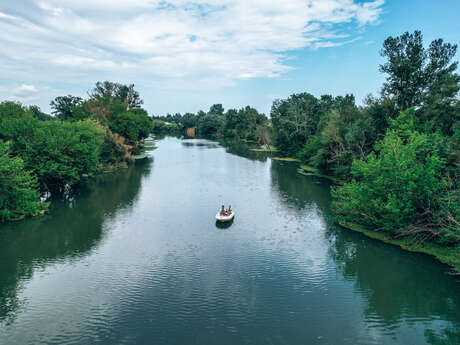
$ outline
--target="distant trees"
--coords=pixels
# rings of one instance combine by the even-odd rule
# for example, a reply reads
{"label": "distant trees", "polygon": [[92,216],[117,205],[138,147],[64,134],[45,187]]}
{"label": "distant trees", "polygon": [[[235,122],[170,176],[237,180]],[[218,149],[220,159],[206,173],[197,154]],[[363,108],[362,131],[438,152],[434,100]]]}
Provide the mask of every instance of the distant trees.
{"label": "distant trees", "polygon": [[372,128],[372,119],[364,115],[356,105],[353,95],[333,97],[328,95],[323,95],[319,99],[308,93],[291,95],[288,99],[274,101],[271,112],[271,118],[277,147],[287,155],[296,156],[309,165],[329,174],[342,175],[347,175],[353,158],[362,157],[371,150],[373,144],[374,128]]}
{"label": "distant trees", "polygon": [[[259,138],[257,133],[260,133],[260,127],[268,126],[268,120],[264,114],[260,114],[257,110],[248,106],[239,110],[233,109],[228,109],[225,113],[225,110],[221,104],[215,104],[210,107],[209,112],[200,111],[195,114],[191,113],[179,114],[155,117],[155,124],[154,131],[163,133],[168,132],[178,132],[185,134],[187,128],[195,128],[198,135],[214,137],[221,137],[234,138],[255,141]],[[169,123],[169,125],[160,124],[160,120]]]}

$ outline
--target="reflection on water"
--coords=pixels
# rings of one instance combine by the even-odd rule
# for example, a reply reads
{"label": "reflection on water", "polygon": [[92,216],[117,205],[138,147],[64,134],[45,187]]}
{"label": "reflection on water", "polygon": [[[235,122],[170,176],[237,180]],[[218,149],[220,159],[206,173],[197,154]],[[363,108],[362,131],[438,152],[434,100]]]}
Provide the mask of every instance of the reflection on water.
{"label": "reflection on water", "polygon": [[366,297],[367,305],[363,311],[367,324],[371,327],[385,327],[390,334],[397,334],[401,328],[410,327],[415,327],[419,324],[425,324],[424,334],[429,344],[460,344],[460,322],[459,318],[460,302],[460,281],[448,274],[448,269],[431,258],[421,254],[402,253],[398,248],[365,238],[360,235],[332,226],[328,230],[327,236],[331,244],[329,253],[340,271],[346,279],[354,282],[356,290],[361,294]]}
{"label": "reflection on water", "polygon": [[[247,145],[232,143],[226,149],[211,141],[164,138],[154,152],[155,164],[147,161],[116,174],[100,178],[68,200],[54,201],[52,211],[46,216],[0,227],[0,344],[251,344],[460,344],[460,285],[456,278],[446,274],[446,268],[427,256],[408,253],[341,228],[330,222],[330,196],[327,182],[298,174],[296,164],[270,160],[266,154],[250,151]],[[215,223],[215,212],[222,204],[235,206],[238,216],[233,223]]]}
{"label": "reflection on water", "polygon": [[217,143],[208,141],[209,140],[193,139],[183,139],[181,143],[183,147],[190,148],[201,148],[205,149],[218,148],[219,146]]}
{"label": "reflection on water", "polygon": [[89,254],[96,247],[103,237],[103,225],[105,218],[122,209],[132,207],[141,186],[141,177],[149,173],[152,160],[142,160],[134,166],[116,173],[104,175],[75,191],[71,200],[53,199],[49,214],[16,223],[12,223],[0,226],[0,322],[11,322],[23,302],[18,299],[18,290],[32,278],[35,270],[45,269],[47,265],[58,262],[75,260]]}
{"label": "reflection on water", "polygon": [[250,150],[258,147],[258,145],[246,143],[238,140],[226,139],[222,139],[221,144],[226,148],[226,152],[228,153],[237,155],[241,157],[247,158],[251,160],[257,160],[262,162],[266,162],[268,158],[269,154],[265,152],[254,151]]}
{"label": "reflection on water", "polygon": [[[345,280],[352,282],[356,292],[365,297],[366,305],[362,312],[368,328],[380,328],[394,338],[399,338],[406,327],[416,328],[419,324],[424,324],[422,335],[429,344],[460,344],[460,279],[449,275],[446,267],[426,255],[403,252],[399,248],[370,239],[329,222],[324,235],[329,243],[328,255],[333,259],[335,267],[343,276]],[[272,179],[285,202],[299,209],[316,205],[325,217],[331,214],[330,205],[330,194],[325,192],[324,187],[328,185],[327,180],[318,185],[318,179],[311,177],[301,177],[296,172],[296,168],[293,164],[274,161],[272,165]],[[440,327],[440,320],[447,321]]]}

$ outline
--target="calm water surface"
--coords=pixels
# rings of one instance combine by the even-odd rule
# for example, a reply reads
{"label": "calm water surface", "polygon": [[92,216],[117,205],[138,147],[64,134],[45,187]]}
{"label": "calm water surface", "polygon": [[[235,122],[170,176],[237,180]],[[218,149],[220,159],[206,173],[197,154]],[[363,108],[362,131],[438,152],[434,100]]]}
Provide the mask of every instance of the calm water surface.
{"label": "calm water surface", "polygon": [[[324,181],[298,174],[295,165],[275,161],[237,146],[226,149],[211,141],[167,138],[158,142],[159,148],[151,153],[152,157],[122,172],[102,177],[67,200],[56,200],[47,216],[0,226],[0,344],[362,344],[460,344],[460,282],[442,265],[423,255],[408,253],[335,226],[328,220],[330,203],[329,186]],[[236,219],[229,227],[218,227],[214,220],[217,209],[223,202],[235,205]]]}

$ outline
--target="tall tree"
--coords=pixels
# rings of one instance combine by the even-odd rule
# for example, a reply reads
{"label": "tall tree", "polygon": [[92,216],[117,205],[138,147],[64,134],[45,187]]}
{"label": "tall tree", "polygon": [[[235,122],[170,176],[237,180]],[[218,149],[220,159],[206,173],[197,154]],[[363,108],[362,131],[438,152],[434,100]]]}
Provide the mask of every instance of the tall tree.
{"label": "tall tree", "polygon": [[222,104],[215,104],[210,107],[208,114],[221,115],[223,115],[224,111]]}
{"label": "tall tree", "polygon": [[73,108],[81,104],[83,100],[79,97],[77,97],[70,95],[65,96],[60,96],[55,98],[55,100],[51,101],[50,105],[52,109],[52,114],[56,116],[59,119],[63,121],[70,119],[73,115]]}
{"label": "tall tree", "polygon": [[[423,38],[420,30],[413,33],[407,32],[397,37],[388,37],[384,42],[381,55],[388,60],[380,68],[381,72],[388,74],[387,79],[383,86],[382,92],[384,96],[394,97],[399,110],[404,110],[414,106],[420,106],[431,101],[442,91],[444,97],[454,97],[458,91],[458,77],[455,73],[457,62],[451,62],[456,52],[457,46],[444,42],[440,39],[433,41],[427,50],[423,45]],[[446,90],[445,85],[452,86]]]}
{"label": "tall tree", "polygon": [[113,103],[114,101],[118,101],[127,105],[127,110],[138,108],[143,104],[143,100],[141,99],[138,91],[134,90],[134,84],[126,85],[121,84],[108,81],[102,82],[97,82],[94,88],[90,94],[90,97],[97,100],[105,100],[106,102]]}

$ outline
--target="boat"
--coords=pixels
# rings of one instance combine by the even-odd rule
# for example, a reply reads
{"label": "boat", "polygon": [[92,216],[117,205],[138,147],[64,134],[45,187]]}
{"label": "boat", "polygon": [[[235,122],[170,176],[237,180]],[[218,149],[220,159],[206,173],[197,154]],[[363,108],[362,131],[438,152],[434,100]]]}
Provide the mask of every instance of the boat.
{"label": "boat", "polygon": [[229,215],[221,215],[219,211],[216,215],[216,220],[222,222],[228,222],[232,221],[235,215],[235,213],[233,210],[232,213]]}

